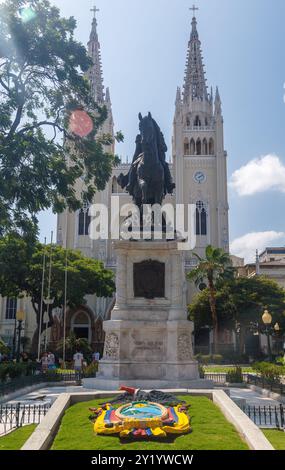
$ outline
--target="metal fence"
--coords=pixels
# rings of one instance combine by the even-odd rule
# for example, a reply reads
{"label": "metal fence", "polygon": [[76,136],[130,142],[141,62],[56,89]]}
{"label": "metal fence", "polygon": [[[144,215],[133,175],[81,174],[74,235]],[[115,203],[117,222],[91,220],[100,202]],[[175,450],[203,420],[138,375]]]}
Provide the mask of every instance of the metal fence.
{"label": "metal fence", "polygon": [[35,404],[30,404],[16,403],[14,404],[10,404],[0,405],[0,435],[4,435],[16,429],[28,424],[39,424],[41,420],[47,413],[51,405],[49,403],[37,405]]}
{"label": "metal fence", "polygon": [[42,373],[29,376],[25,376],[13,379],[7,382],[1,383],[0,381],[0,396],[3,396],[21,389],[26,387],[42,383],[67,382],[74,382],[79,385],[81,384],[81,380],[83,376],[80,372],[74,372],[66,373]]}
{"label": "metal fence", "polygon": [[253,385],[266,389],[270,390],[270,391],[281,395],[285,395],[285,384],[281,382],[276,381],[272,381],[259,376],[255,375],[248,374],[247,381],[248,384]]}
{"label": "metal fence", "polygon": [[282,404],[278,406],[260,406],[246,405],[241,407],[244,413],[258,426],[264,428],[272,428],[285,429],[285,410]]}
{"label": "metal fence", "polygon": [[[204,378],[208,380],[212,380],[216,385],[225,385],[226,382],[227,384],[227,373],[210,373],[206,372],[205,371],[203,379]],[[243,378],[243,382],[247,382],[248,373],[244,373],[242,374]]]}

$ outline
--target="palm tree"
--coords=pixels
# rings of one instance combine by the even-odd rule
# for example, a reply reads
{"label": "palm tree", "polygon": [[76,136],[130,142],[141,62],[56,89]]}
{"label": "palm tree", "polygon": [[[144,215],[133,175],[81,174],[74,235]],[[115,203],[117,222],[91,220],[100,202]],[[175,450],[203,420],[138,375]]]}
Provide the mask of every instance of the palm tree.
{"label": "palm tree", "polygon": [[187,276],[190,281],[194,282],[197,287],[207,279],[209,294],[209,301],[211,312],[213,327],[213,339],[214,353],[217,352],[218,336],[218,324],[216,306],[216,288],[215,283],[216,279],[226,273],[229,268],[230,270],[231,264],[229,254],[225,252],[220,248],[215,248],[210,245],[206,247],[205,258],[201,258],[198,254],[194,253],[193,254],[199,261],[198,266],[191,271]]}

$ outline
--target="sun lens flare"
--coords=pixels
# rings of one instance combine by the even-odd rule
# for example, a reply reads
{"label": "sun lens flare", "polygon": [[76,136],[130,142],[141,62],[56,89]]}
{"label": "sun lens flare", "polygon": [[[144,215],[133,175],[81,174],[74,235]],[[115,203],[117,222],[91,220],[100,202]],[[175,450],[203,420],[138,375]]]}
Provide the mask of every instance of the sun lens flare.
{"label": "sun lens flare", "polygon": [[25,5],[19,9],[19,15],[22,20],[23,23],[27,23],[31,21],[36,17],[36,13],[32,7],[27,4]]}
{"label": "sun lens flare", "polygon": [[92,131],[93,129],[93,124],[92,120],[88,114],[85,111],[81,110],[77,110],[72,112],[70,119],[69,126],[70,131],[79,136],[80,137],[85,137],[89,135]]}

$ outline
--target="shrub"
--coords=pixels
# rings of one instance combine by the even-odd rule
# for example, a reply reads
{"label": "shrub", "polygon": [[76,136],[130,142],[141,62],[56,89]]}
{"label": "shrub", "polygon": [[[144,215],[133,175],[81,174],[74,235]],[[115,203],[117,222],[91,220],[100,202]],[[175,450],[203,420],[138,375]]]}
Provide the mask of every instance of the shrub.
{"label": "shrub", "polygon": [[223,360],[223,356],[219,354],[216,354],[212,355],[212,362],[216,364],[222,364]]}
{"label": "shrub", "polygon": [[200,354],[194,357],[202,364],[205,365],[207,365],[212,363],[217,364],[222,364],[223,360],[223,356],[218,354],[212,355],[200,355]]}
{"label": "shrub", "polygon": [[226,381],[230,383],[243,383],[242,367],[238,366],[233,369],[228,371],[227,375],[226,376]]}
{"label": "shrub", "polygon": [[8,346],[7,347],[3,340],[0,339],[0,353],[6,356],[7,355],[9,354],[10,350]]}
{"label": "shrub", "polygon": [[205,377],[205,370],[204,368],[200,363],[198,367],[199,369],[199,375],[201,379],[204,379]]}
{"label": "shrub", "polygon": [[91,364],[83,368],[83,372],[86,377],[95,377],[98,370],[98,363],[94,362],[91,363]]}
{"label": "shrub", "polygon": [[263,378],[271,382],[280,382],[281,376],[285,374],[285,367],[280,367],[280,366],[265,362],[259,362],[261,363],[257,363],[253,364],[253,369]]}

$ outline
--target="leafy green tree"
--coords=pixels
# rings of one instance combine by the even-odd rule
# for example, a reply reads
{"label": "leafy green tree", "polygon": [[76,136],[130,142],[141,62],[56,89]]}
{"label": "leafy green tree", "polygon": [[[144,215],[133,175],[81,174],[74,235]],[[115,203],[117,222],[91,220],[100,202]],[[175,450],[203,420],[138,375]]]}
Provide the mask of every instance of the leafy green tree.
{"label": "leafy green tree", "polygon": [[[68,360],[72,360],[73,359],[73,355],[78,351],[82,352],[85,358],[91,356],[92,350],[91,346],[89,344],[87,339],[83,338],[77,338],[75,334],[71,332],[65,341],[65,347]],[[57,347],[56,351],[60,354],[61,354],[64,346],[63,341],[64,340],[60,340],[57,345]]]}
{"label": "leafy green tree", "polygon": [[[0,7],[0,235],[16,228],[23,234],[38,225],[36,216],[39,211],[51,208],[58,213],[67,206],[73,210],[80,208],[82,198],[75,193],[74,185],[77,179],[82,178],[83,196],[90,201],[96,191],[104,188],[118,159],[104,150],[104,144],[109,145],[112,141],[110,134],[94,139],[107,116],[107,107],[101,107],[94,101],[86,74],[92,63],[84,46],[75,39],[76,22],[74,18],[62,18],[58,9],[50,4],[48,0],[30,0],[27,5],[26,0],[6,0]],[[80,122],[73,124],[79,111],[84,112],[76,119]],[[116,139],[122,141],[122,135],[118,132]],[[80,130],[76,131],[76,125]]]}
{"label": "leafy green tree", "polygon": [[[4,297],[19,297],[25,295],[30,298],[36,315],[37,326],[32,343],[32,350],[36,348],[40,324],[42,324],[41,332],[52,326],[54,322],[52,308],[63,308],[65,295],[64,289],[65,283],[66,261],[67,259],[67,302],[69,307],[73,308],[86,303],[85,296],[95,294],[100,297],[111,297],[115,289],[113,272],[104,268],[104,264],[96,260],[85,257],[80,251],[68,250],[56,245],[49,245],[45,246],[39,243],[29,244],[22,237],[10,235],[0,239],[0,294]],[[48,311],[49,323],[43,323],[41,316],[41,297],[43,264],[44,254],[46,258],[46,271],[44,289],[44,299],[48,298],[48,276],[50,256],[52,260],[50,298],[54,301],[51,309],[43,302],[43,314]]]}
{"label": "leafy green tree", "polygon": [[197,254],[193,255],[199,260],[198,266],[191,271],[188,275],[188,279],[193,282],[198,286],[206,280],[208,284],[208,288],[206,293],[210,306],[213,330],[213,338],[214,352],[217,352],[218,336],[218,320],[216,306],[216,282],[218,278],[225,274],[230,265],[230,259],[228,254],[219,248],[215,248],[210,245],[206,248],[204,260]]}
{"label": "leafy green tree", "polygon": [[[261,327],[261,317],[265,307],[268,307],[273,318],[273,325],[278,322],[283,332],[285,328],[285,291],[274,281],[263,276],[257,276],[252,278],[242,277],[234,277],[230,279],[220,279],[216,284],[216,309],[218,321],[221,326],[235,329],[239,324],[239,347],[241,355],[244,351],[245,338],[248,331],[252,328],[256,328]],[[189,307],[189,312],[190,318],[194,320],[197,328],[212,324],[211,306],[209,300],[209,289],[205,289],[204,291],[196,295]]]}

